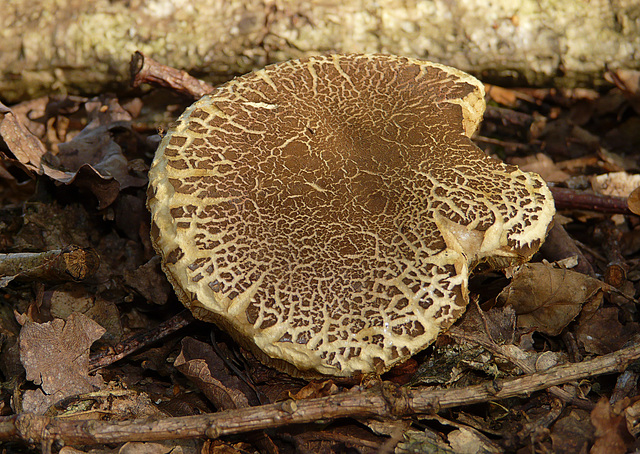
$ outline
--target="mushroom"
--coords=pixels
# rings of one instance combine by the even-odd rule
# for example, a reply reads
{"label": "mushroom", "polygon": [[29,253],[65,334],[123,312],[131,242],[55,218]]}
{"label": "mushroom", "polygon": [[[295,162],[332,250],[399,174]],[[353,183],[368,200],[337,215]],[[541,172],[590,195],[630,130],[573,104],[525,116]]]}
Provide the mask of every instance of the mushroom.
{"label": "mushroom", "polygon": [[298,376],[318,374],[341,376],[383,372],[428,346],[463,313],[468,302],[468,272],[482,262],[495,269],[527,261],[543,242],[555,210],[551,194],[541,177],[487,156],[470,140],[481,120],[485,107],[483,85],[470,75],[445,65],[397,56],[349,54],[314,57],[276,64],[232,80],[190,106],[162,139],[149,174],[148,206],[152,214],[152,241],[163,262],[163,269],[181,301],[200,319],[216,323],[266,363]]}

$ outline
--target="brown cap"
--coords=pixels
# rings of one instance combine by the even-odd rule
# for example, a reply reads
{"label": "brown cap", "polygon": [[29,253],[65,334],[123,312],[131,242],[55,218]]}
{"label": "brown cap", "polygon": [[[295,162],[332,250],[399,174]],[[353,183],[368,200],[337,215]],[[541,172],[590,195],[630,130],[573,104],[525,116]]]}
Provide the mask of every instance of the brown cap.
{"label": "brown cap", "polygon": [[217,323],[265,360],[283,369],[289,364],[304,372],[348,376],[358,373],[381,373],[432,343],[440,331],[450,326],[462,313],[468,301],[467,281],[470,269],[481,261],[495,267],[527,261],[542,243],[554,212],[553,199],[542,178],[486,156],[469,138],[477,128],[485,108],[483,84],[468,74],[439,64],[396,56],[351,54],[316,57],[273,65],[226,83],[188,108],[162,140],[149,175],[148,205],[152,215],[152,239],[163,260],[163,268],[182,302],[199,318]]}

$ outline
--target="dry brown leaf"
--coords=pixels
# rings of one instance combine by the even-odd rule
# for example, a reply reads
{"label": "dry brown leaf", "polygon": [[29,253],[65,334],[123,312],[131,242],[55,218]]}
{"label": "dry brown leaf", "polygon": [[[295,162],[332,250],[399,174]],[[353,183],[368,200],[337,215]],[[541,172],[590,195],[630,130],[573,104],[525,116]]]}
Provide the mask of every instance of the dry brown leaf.
{"label": "dry brown leaf", "polygon": [[447,436],[448,440],[451,447],[455,453],[464,454],[473,454],[481,452],[486,454],[493,453],[501,453],[505,451],[494,443],[480,432],[474,429],[462,427],[451,432]]}
{"label": "dry brown leaf", "polygon": [[513,158],[510,162],[519,166],[522,171],[539,173],[546,182],[563,182],[570,178],[570,175],[558,167],[550,157],[543,153],[538,153],[534,156],[530,156],[522,158]]}
{"label": "dry brown leaf", "polygon": [[248,452],[254,452],[251,446],[244,442],[239,442],[232,445],[232,444],[226,441],[220,440],[206,440],[199,454],[245,454]]}
{"label": "dry brown leaf", "polygon": [[[135,241],[150,241],[148,229],[148,212],[144,200],[137,196],[122,193],[113,207],[116,226],[128,239]],[[163,273],[160,273],[165,281]]]}
{"label": "dry brown leaf", "polygon": [[0,103],[0,112],[3,116],[0,126],[0,134],[11,151],[19,162],[23,164],[25,168],[39,175],[44,173],[42,165],[42,156],[46,153],[46,149],[40,140],[29,131],[11,109]]}
{"label": "dry brown leaf", "polygon": [[125,134],[132,135],[130,122],[131,117],[113,98],[101,99],[97,98],[84,103],[89,115],[89,123],[73,140],[57,145],[57,155],[50,154],[41,141],[25,127],[13,111],[0,103],[0,114],[4,115],[0,123],[0,134],[17,160],[26,170],[38,175],[45,174],[53,180],[66,184],[73,183],[80,187],[89,189],[98,199],[100,209],[104,209],[115,200],[121,189],[129,187],[140,187],[146,185],[146,177],[130,175],[130,163],[123,154],[120,145],[113,139],[116,134]]}
{"label": "dry brown leaf", "polygon": [[569,270],[556,268],[544,263],[529,263],[520,267],[515,274],[510,284],[498,295],[498,302],[502,305],[512,305],[518,315],[517,322],[518,327],[535,329],[543,333],[554,336],[559,334],[579,313],[584,302],[598,294],[602,287],[603,283],[586,275]]}
{"label": "dry brown leaf", "polygon": [[16,318],[10,305],[5,304],[0,307],[0,350],[2,354],[0,356],[0,370],[6,378],[17,377],[22,374],[23,368],[20,362],[19,353],[19,345],[18,341],[20,328],[16,320]]}
{"label": "dry brown leaf", "polygon": [[624,156],[617,152],[612,152],[603,147],[599,147],[597,151],[598,156],[602,162],[598,164],[600,168],[607,172],[613,172],[630,170],[638,168],[636,156]]}
{"label": "dry brown leaf", "polygon": [[53,318],[67,319],[74,313],[82,313],[96,322],[106,329],[103,340],[113,344],[121,340],[123,333],[123,329],[118,310],[114,302],[105,299],[99,296],[89,292],[83,287],[71,284],[65,284],[44,292],[43,299],[46,303],[50,304],[49,310]]}
{"label": "dry brown leaf", "polygon": [[637,215],[640,215],[640,186],[631,192],[628,197],[627,202],[630,211]]}
{"label": "dry brown leaf", "polygon": [[93,449],[88,453],[84,450],[80,450],[73,447],[67,446],[63,446],[59,452],[59,454],[116,454],[116,451],[114,449],[110,449],[106,447],[99,449]]}
{"label": "dry brown leaf", "polygon": [[43,162],[43,158],[47,151],[41,141],[25,127],[12,110],[0,103],[0,114],[4,114],[2,121],[0,123],[0,134],[9,148],[16,158],[18,162],[22,164],[26,170],[38,175],[46,174],[48,176],[55,179],[66,179],[74,177],[72,173],[61,171],[51,167]]}
{"label": "dry brown leaf", "polygon": [[295,400],[309,399],[312,398],[324,397],[338,393],[339,390],[336,384],[331,380],[326,380],[321,382],[317,381],[312,381],[292,395],[291,393],[291,398]]}
{"label": "dry brown leaf", "polygon": [[258,404],[254,392],[243,382],[237,376],[233,376],[228,373],[225,365],[209,345],[189,337],[182,340],[182,350],[173,365],[194,383],[219,410],[247,407],[251,404]]}
{"label": "dry brown leaf", "polygon": [[637,401],[625,409],[625,414],[627,429],[631,435],[637,438],[640,436],[640,401]]}
{"label": "dry brown leaf", "polygon": [[427,427],[423,432],[410,430],[406,431],[403,435],[403,439],[397,445],[395,449],[395,454],[437,453],[448,453],[452,452],[448,443],[444,441],[440,435]]}
{"label": "dry brown leaf", "polygon": [[640,71],[624,69],[619,69],[617,70],[609,71],[605,74],[605,78],[609,81],[614,83],[623,93],[635,111],[640,114]]}
{"label": "dry brown leaf", "polygon": [[[89,451],[76,449],[72,447],[65,446],[58,452],[61,454],[204,454],[208,452],[200,449],[198,440],[169,440],[162,442],[128,442],[119,447],[110,448],[106,446],[99,448],[94,448]],[[211,451],[207,454],[241,454],[241,451]]]}
{"label": "dry brown leaf", "polygon": [[571,408],[568,413],[556,421],[552,426],[550,435],[552,443],[553,452],[557,454],[563,454],[586,453],[589,445],[592,441],[594,436],[593,432],[594,430],[590,422],[590,416],[586,410]]}
{"label": "dry brown leaf", "polygon": [[[534,350],[528,336],[520,335],[517,344],[514,343],[516,336],[516,315],[513,306],[494,307],[485,312],[475,305],[471,305],[463,317],[462,322],[449,329],[448,336],[455,340],[456,348],[462,348],[466,345],[482,346],[486,353],[481,353],[468,348],[451,366],[457,368],[464,367],[479,370],[495,375],[500,372],[505,372],[515,366],[526,373],[547,369],[565,361],[560,355],[554,352],[545,352],[539,353]],[[421,374],[428,368],[430,373],[437,371],[438,365],[429,358],[419,369]],[[490,353],[499,357],[498,361],[485,361],[485,356]],[[449,345],[450,355],[457,349]],[[441,351],[437,348],[436,353]]]}
{"label": "dry brown leaf", "polygon": [[601,355],[610,353],[618,350],[640,330],[638,323],[629,322],[623,325],[619,320],[620,310],[618,307],[604,307],[595,311],[588,317],[581,316],[580,320],[576,329],[576,339],[588,353]]}
{"label": "dry brown leaf", "polygon": [[130,187],[140,187],[145,185],[147,181],[144,177],[131,175],[130,163],[124,155],[120,143],[116,138],[120,136],[127,138],[132,135],[130,114],[123,109],[114,97],[97,97],[85,103],[89,121],[86,127],[70,141],[59,144],[55,155],[47,154],[46,158],[53,162],[54,167],[64,168],[71,177],[55,179],[66,184],[72,183],[89,190],[98,198],[100,210],[107,207],[115,200],[121,190]]}
{"label": "dry brown leaf", "polygon": [[558,160],[591,154],[598,151],[601,146],[599,137],[594,135],[572,123],[569,118],[561,117],[552,121],[548,121],[539,137],[545,143],[545,152],[549,155],[553,156]]}
{"label": "dry brown leaf", "polygon": [[28,321],[22,327],[19,340],[21,361],[26,371],[26,378],[40,388],[26,391],[23,398],[23,411],[39,414],[43,414],[53,404],[67,397],[84,393],[92,392],[103,387],[103,380],[99,375],[89,376],[89,347],[104,334],[105,329],[85,315],[73,313],[67,320],[58,319],[45,323],[39,323]]}
{"label": "dry brown leaf", "polygon": [[120,454],[186,454],[180,446],[175,446],[173,442],[156,443],[146,442],[128,442],[121,447],[117,452]]}
{"label": "dry brown leaf", "polygon": [[148,262],[134,270],[130,271],[125,271],[124,276],[124,280],[126,284],[138,292],[148,301],[158,305],[162,305],[166,303],[172,290],[160,268],[160,257],[156,256]]}
{"label": "dry brown leaf", "polygon": [[89,166],[96,171],[101,178],[112,178],[119,182],[121,189],[133,186],[138,187],[146,184],[146,179],[129,175],[129,164],[127,158],[123,155],[121,147],[113,139],[118,130],[130,130],[130,123],[122,121],[103,126],[95,126],[89,125],[72,140],[58,146],[59,153],[56,157],[56,166],[60,166],[68,171],[78,172],[82,166]]}
{"label": "dry brown leaf", "polygon": [[516,319],[516,313],[512,307],[494,307],[486,311],[481,310],[477,304],[470,304],[461,320],[457,325],[458,327],[471,335],[476,335],[481,336],[491,342],[501,345],[513,343],[515,337]]}
{"label": "dry brown leaf", "polygon": [[627,453],[633,440],[627,429],[624,414],[613,411],[607,397],[602,397],[591,412],[591,421],[595,429],[596,440],[590,452],[592,454],[622,454]]}
{"label": "dry brown leaf", "polygon": [[504,105],[508,107],[516,107],[518,100],[518,93],[514,90],[494,85],[485,84],[485,90],[488,96],[493,100],[499,104]]}

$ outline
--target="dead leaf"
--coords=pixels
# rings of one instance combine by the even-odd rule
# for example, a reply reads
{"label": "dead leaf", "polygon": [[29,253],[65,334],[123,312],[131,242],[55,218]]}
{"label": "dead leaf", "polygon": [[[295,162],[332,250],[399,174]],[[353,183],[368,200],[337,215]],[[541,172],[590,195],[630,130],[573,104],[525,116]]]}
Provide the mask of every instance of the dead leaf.
{"label": "dead leaf", "polygon": [[83,287],[71,284],[65,284],[44,292],[43,298],[49,305],[49,310],[53,318],[67,319],[74,313],[82,313],[96,322],[106,329],[103,339],[112,344],[119,342],[123,334],[123,330],[118,309],[114,302],[105,299],[89,292]]}
{"label": "dead leaf", "polygon": [[69,396],[91,392],[103,387],[102,377],[98,375],[92,376],[88,375],[89,365],[89,347],[104,334],[105,329],[85,315],[73,313],[67,320],[57,319],[46,323],[26,322],[21,330],[19,340],[21,361],[25,369],[27,380],[32,381],[39,389],[26,391],[23,398],[23,411],[39,414],[44,414],[51,405]]}
{"label": "dead leaf", "polygon": [[70,141],[56,145],[57,153],[53,154],[48,151],[40,140],[26,128],[12,110],[0,103],[0,114],[4,114],[0,127],[0,134],[17,160],[27,170],[34,174],[40,175],[45,174],[53,180],[66,184],[75,184],[80,187],[89,189],[98,199],[100,209],[104,209],[114,201],[121,190],[128,187],[140,187],[145,185],[147,181],[145,177],[132,175],[129,166],[129,162],[122,152],[121,146],[115,139],[116,135],[133,135],[130,122],[131,116],[111,97],[98,97],[84,103],[89,115],[89,123],[79,134]]}
{"label": "dead leaf", "polygon": [[111,205],[116,200],[121,188],[119,182],[109,176],[105,177],[100,174],[95,168],[88,164],[84,164],[75,173],[67,172],[70,176],[63,178],[57,178],[58,181],[65,184],[74,184],[80,188],[86,189],[92,193],[98,201],[98,208],[103,209]]}
{"label": "dead leaf", "polygon": [[47,131],[46,121],[48,111],[52,102],[51,98],[47,96],[27,100],[11,106],[11,111],[25,128],[41,140],[46,136]]}
{"label": "dead leaf", "polygon": [[624,415],[613,411],[607,397],[602,397],[591,412],[591,421],[595,429],[596,440],[590,452],[592,454],[622,454],[627,453],[633,440],[627,429]]}
{"label": "dead leaf", "polygon": [[618,69],[616,70],[605,72],[605,79],[615,84],[623,93],[635,111],[640,114],[640,71],[625,69]]}
{"label": "dead leaf", "polygon": [[40,175],[44,173],[42,166],[42,156],[47,152],[41,141],[28,130],[14,113],[11,109],[0,103],[0,114],[5,115],[0,123],[0,134],[11,151],[19,162],[25,166],[25,168],[36,174]]}
{"label": "dead leaf", "polygon": [[[487,311],[483,311],[474,303],[467,310],[460,323],[450,328],[447,335],[455,340],[455,344],[448,347],[444,357],[449,357],[451,362],[454,352],[461,349],[462,353],[452,367],[459,370],[461,366],[483,371],[488,374],[495,376],[508,370],[515,366],[525,373],[531,373],[554,365],[562,361],[561,357],[550,352],[536,352],[531,346],[527,346],[527,336],[521,336],[518,345],[514,344],[516,316],[512,306],[494,307]],[[432,371],[438,371],[439,364],[430,358],[418,369],[423,374],[428,367]],[[496,360],[486,358],[490,354],[500,359]],[[435,357],[441,354],[440,348],[437,348]],[[478,346],[483,348],[478,352]]]}
{"label": "dead leaf", "polygon": [[512,305],[518,315],[517,324],[519,328],[531,328],[552,336],[558,335],[579,313],[583,305],[587,300],[596,296],[602,287],[603,283],[584,274],[565,269],[555,268],[547,264],[539,263],[528,263],[520,267],[515,274],[511,282],[500,294],[497,299],[500,305]]}
{"label": "dead leaf", "polygon": [[121,447],[118,451],[118,454],[183,454],[184,452],[179,446],[175,446],[173,442],[158,443],[144,442],[128,442]]}
{"label": "dead leaf", "polygon": [[91,191],[98,198],[100,210],[107,207],[114,201],[121,190],[130,187],[142,187],[148,182],[144,175],[134,175],[129,160],[124,156],[122,144],[135,148],[136,141],[131,126],[132,116],[111,96],[99,96],[84,103],[88,114],[88,124],[79,134],[69,141],[58,145],[56,155],[48,154],[47,158],[55,162],[55,167],[61,167],[73,174],[72,178],[60,181],[66,184],[74,183]]}
{"label": "dead leaf", "polygon": [[590,422],[590,417],[588,412],[584,410],[572,408],[567,414],[556,421],[552,426],[550,435],[552,443],[553,452],[559,454],[563,454],[586,453],[589,445],[592,441],[594,436],[593,431],[593,427]]}
{"label": "dead leaf", "polygon": [[336,384],[331,380],[326,380],[321,382],[317,381],[312,381],[294,394],[290,394],[293,400],[298,400],[325,397],[336,394],[339,390]]}
{"label": "dead leaf", "polygon": [[631,117],[609,129],[603,138],[603,144],[605,148],[614,151],[617,157],[617,161],[623,165],[621,170],[632,171],[638,171],[640,168],[640,163],[637,158],[638,143],[640,145],[640,117],[636,116]]}
{"label": "dead leaf", "polygon": [[[172,440],[163,442],[130,442],[126,443],[120,447],[110,448],[106,446],[99,448],[94,448],[89,451],[81,450],[67,446],[63,447],[59,452],[61,454],[203,454],[204,451],[201,451],[194,440]],[[237,454],[240,454],[240,451],[233,451]]]}
{"label": "dead leaf", "polygon": [[134,241],[138,241],[143,238],[149,237],[149,232],[142,227],[148,225],[148,212],[144,200],[137,196],[126,194],[121,194],[113,208],[116,226],[130,239]]}
{"label": "dead leaf", "polygon": [[475,303],[471,303],[457,326],[460,329],[471,335],[478,335],[490,342],[502,345],[513,343],[515,334],[516,318],[516,313],[512,307],[493,307],[485,312]]}
{"label": "dead leaf", "polygon": [[160,257],[156,256],[148,262],[134,270],[130,271],[125,271],[124,276],[125,284],[139,292],[147,301],[158,305],[162,305],[166,303],[172,290],[165,276],[160,269]]}
{"label": "dead leaf", "polygon": [[47,151],[41,141],[24,126],[12,110],[0,103],[0,114],[5,114],[0,124],[0,134],[18,162],[22,164],[26,170],[34,174],[39,175],[45,174],[50,177],[56,179],[65,179],[73,177],[73,174],[53,168],[44,163],[43,158]]}
{"label": "dead leaf", "polygon": [[593,117],[595,110],[595,104],[592,99],[579,99],[570,107],[570,111],[569,116],[570,120],[575,124],[579,126],[585,126]]}
{"label": "dead leaf", "polygon": [[640,401],[637,401],[625,409],[625,414],[627,429],[631,435],[637,438],[640,434]]}
{"label": "dead leaf", "polygon": [[414,358],[410,358],[402,363],[396,365],[391,368],[385,375],[385,379],[395,383],[401,386],[407,384],[412,378],[417,371],[419,366],[418,361]]}
{"label": "dead leaf", "polygon": [[56,203],[33,202],[29,204],[22,215],[23,223],[18,233],[13,236],[13,249],[18,250],[45,251],[55,249],[63,249],[69,245],[77,245],[81,247],[91,247],[89,236],[93,230],[90,217],[83,207],[79,204],[60,205]]}
{"label": "dead leaf", "polygon": [[220,440],[205,440],[204,444],[199,454],[245,454],[248,452],[254,452],[250,444],[244,442],[240,442],[233,444],[233,445],[226,441]]}
{"label": "dead leaf", "polygon": [[[129,175],[128,161],[122,152],[122,148],[114,141],[114,136],[119,129],[130,130],[130,123],[121,121],[105,126],[93,126],[89,125],[70,141],[58,145],[58,153],[55,157],[55,166],[63,168],[67,171],[76,173],[83,165],[89,165],[101,178],[114,178],[119,184],[122,189],[132,186],[140,187],[146,184],[146,179]],[[48,158],[53,160],[54,156]]]}
{"label": "dead leaf", "polygon": [[620,308],[616,307],[606,307],[600,308],[592,313],[590,317],[581,318],[576,329],[576,339],[583,347],[587,352],[600,355],[607,354],[618,350],[640,330],[638,323],[629,322],[624,325],[619,321]]}
{"label": "dead leaf", "polygon": [[510,162],[519,166],[523,171],[539,173],[546,182],[563,182],[570,178],[570,175],[562,170],[550,157],[542,153],[538,153],[534,156],[530,156],[522,158],[513,158]]}
{"label": "dead leaf", "polygon": [[628,197],[627,202],[629,208],[635,215],[640,215],[640,186],[631,192]]}
{"label": "dead leaf", "polygon": [[600,138],[572,123],[568,118],[561,117],[555,120],[547,122],[543,130],[540,134],[539,139],[544,141],[546,153],[555,157],[559,160],[581,156],[595,152],[600,148]]}
{"label": "dead leaf", "polygon": [[232,376],[228,373],[223,361],[216,355],[211,346],[187,336],[182,342],[182,349],[174,364],[177,369],[195,383],[198,387],[219,410],[248,407],[250,403],[254,405],[258,403],[252,390],[236,376]]}
{"label": "dead leaf", "polygon": [[515,90],[494,85],[485,84],[485,89],[487,94],[491,99],[500,104],[510,107],[516,107],[518,100],[518,94]]}
{"label": "dead leaf", "polygon": [[[450,384],[456,382],[466,370],[472,369],[480,371],[492,377],[499,375],[499,370],[492,358],[492,354],[479,345],[484,341],[480,338],[478,342],[471,336],[461,336],[458,327],[452,327],[448,333],[455,341],[451,340],[445,345],[437,345],[433,353],[427,357],[417,370],[408,386],[415,386],[419,384]],[[464,342],[468,337],[470,342]]]}
{"label": "dead leaf", "polygon": [[[637,168],[637,159],[633,156],[624,156],[619,153],[626,151],[623,149],[613,152],[603,147],[599,147],[597,151],[598,157],[603,161],[600,166],[604,171],[611,172],[623,171]],[[628,150],[635,152],[635,147],[633,150]]]}
{"label": "dead leaf", "polygon": [[480,452],[488,454],[491,453],[501,453],[505,451],[480,432],[471,428],[460,427],[460,428],[451,432],[447,436],[448,440],[451,447],[455,453],[466,454],[474,454]]}
{"label": "dead leaf", "polygon": [[442,438],[438,433],[426,427],[424,431],[419,431],[409,430],[404,433],[403,438],[397,445],[395,449],[395,454],[435,453],[446,453],[451,452],[451,447]]}
{"label": "dead leaf", "polygon": [[19,347],[18,343],[20,327],[17,322],[12,309],[10,305],[5,304],[0,306],[0,350],[2,353],[0,356],[0,370],[4,375],[5,378],[18,377],[22,373],[23,368],[20,362]]}

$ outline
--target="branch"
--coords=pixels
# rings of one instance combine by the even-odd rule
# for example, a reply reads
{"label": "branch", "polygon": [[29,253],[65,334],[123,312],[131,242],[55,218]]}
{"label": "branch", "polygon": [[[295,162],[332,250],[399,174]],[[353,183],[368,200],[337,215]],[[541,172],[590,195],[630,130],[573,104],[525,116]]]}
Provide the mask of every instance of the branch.
{"label": "branch", "polygon": [[123,358],[132,354],[156,342],[165,338],[171,334],[194,322],[194,318],[188,310],[183,310],[178,314],[147,331],[132,336],[107,350],[98,353],[91,356],[89,365],[91,374],[97,370],[108,366]]}
{"label": "branch", "polygon": [[135,87],[145,83],[154,85],[171,89],[194,99],[198,99],[206,94],[210,93],[214,90],[213,86],[188,74],[187,72],[163,65],[138,51],[136,51],[132,56],[130,63],[130,75],[132,80],[131,84]]}
{"label": "branch", "polygon": [[608,196],[584,191],[578,191],[570,189],[557,187],[550,187],[557,209],[591,210],[604,213],[616,213],[629,215],[633,214],[629,209],[627,202],[627,198],[623,197]]}
{"label": "branch", "polygon": [[151,441],[207,437],[212,438],[289,425],[331,420],[344,417],[361,418],[390,418],[436,412],[443,409],[527,395],[554,386],[599,375],[623,371],[633,362],[640,359],[640,344],[584,362],[563,365],[544,371],[516,378],[490,381],[483,384],[456,389],[443,389],[425,388],[413,389],[399,388],[386,384],[362,391],[350,391],[327,397],[296,401],[292,400],[261,406],[222,411],[214,414],[171,418],[160,420],[139,420],[112,422],[91,420],[73,421],[30,414],[21,414],[0,418],[0,441],[23,441],[42,443],[44,452],[49,452],[52,442],[58,441],[68,445],[89,445],[133,441]]}

